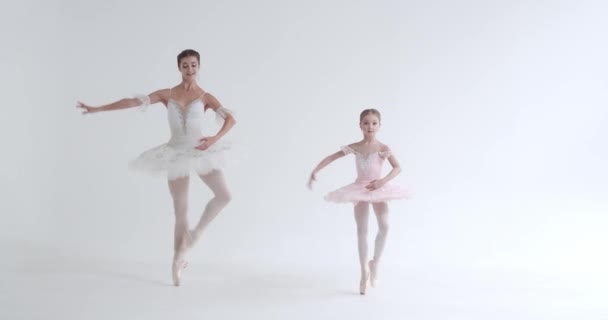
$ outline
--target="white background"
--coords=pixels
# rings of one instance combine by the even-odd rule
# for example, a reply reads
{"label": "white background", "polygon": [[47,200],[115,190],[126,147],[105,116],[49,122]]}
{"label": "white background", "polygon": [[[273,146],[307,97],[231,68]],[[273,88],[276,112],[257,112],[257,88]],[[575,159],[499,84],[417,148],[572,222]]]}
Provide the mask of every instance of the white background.
{"label": "white background", "polygon": [[[4,105],[1,120],[0,205],[4,279],[0,310],[11,318],[36,318],[48,312],[65,317],[129,318],[180,315],[209,315],[220,318],[366,317],[381,311],[384,318],[405,319],[529,319],[606,319],[607,261],[608,190],[607,103],[608,41],[606,37],[608,5],[600,1],[261,1],[94,1],[25,1],[1,4],[2,41],[0,82]],[[173,215],[166,180],[128,172],[127,163],[141,152],[169,140],[165,109],[159,103],[144,113],[133,110],[83,116],[73,107],[78,99],[94,106],[176,85],[180,79],[175,56],[186,47],[201,52],[201,86],[236,112],[237,124],[229,137],[240,146],[235,150],[237,163],[225,171],[234,198],[191,254],[190,279],[177,295],[168,285],[172,246]],[[324,203],[322,194],[353,181],[355,173],[353,158],[340,159],[322,172],[312,193],[304,187],[310,170],[325,156],[360,138],[358,112],[371,106],[381,110],[383,119],[379,139],[392,147],[404,170],[394,181],[413,190],[413,200],[391,202],[391,228],[384,260],[383,287],[364,303],[355,293],[358,283],[355,225],[350,206]],[[100,305],[77,302],[82,291],[65,291],[60,301],[73,301],[76,307],[47,300],[63,282],[104,299],[149,295],[153,305],[132,303],[128,313],[102,314]],[[197,219],[211,194],[200,180],[192,178],[190,189],[190,219]],[[97,276],[92,281],[72,277],[93,270]],[[205,297],[215,297],[212,308],[200,306]],[[217,130],[211,113],[206,120],[210,132]],[[347,298],[331,303],[333,289]],[[307,301],[293,291],[297,286],[306,292]]]}

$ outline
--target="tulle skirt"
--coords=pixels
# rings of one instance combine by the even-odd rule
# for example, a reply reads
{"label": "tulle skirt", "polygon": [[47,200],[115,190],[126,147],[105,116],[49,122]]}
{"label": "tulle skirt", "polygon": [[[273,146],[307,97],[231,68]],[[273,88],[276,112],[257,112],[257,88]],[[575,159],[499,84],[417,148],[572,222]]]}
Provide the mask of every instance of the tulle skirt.
{"label": "tulle skirt", "polygon": [[138,157],[129,163],[129,168],[132,170],[157,175],[155,174],[165,175],[170,180],[182,177],[188,176],[192,173],[203,175],[209,173],[214,170],[219,170],[223,169],[228,161],[229,153],[231,147],[229,142],[220,140],[205,150],[199,150],[194,148],[199,144],[195,142],[187,144],[179,144],[166,143],[153,148],[144,152]]}
{"label": "tulle skirt", "polygon": [[359,181],[345,186],[329,193],[324,197],[326,201],[337,203],[378,202],[383,202],[393,200],[409,198],[411,196],[408,190],[399,186],[396,186],[388,184],[384,184],[381,188],[371,191],[365,188],[369,183],[369,181]]}

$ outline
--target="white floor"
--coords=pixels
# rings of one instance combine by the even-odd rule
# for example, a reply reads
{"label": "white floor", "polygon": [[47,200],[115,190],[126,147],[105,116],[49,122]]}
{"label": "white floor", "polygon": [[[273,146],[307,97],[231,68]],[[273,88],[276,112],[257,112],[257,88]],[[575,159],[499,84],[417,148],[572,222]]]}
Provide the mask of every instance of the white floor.
{"label": "white floor", "polygon": [[384,265],[381,286],[370,290],[367,296],[357,294],[358,274],[353,265],[312,265],[269,263],[263,265],[256,261],[224,262],[192,261],[185,272],[182,287],[173,287],[170,282],[169,263],[146,263],[130,261],[99,261],[55,256],[51,253],[37,254],[21,252],[18,259],[6,259],[1,264],[2,270],[0,304],[0,319],[302,319],[476,319],[493,320],[552,319],[593,320],[608,319],[608,291],[604,283],[594,283],[592,278],[548,276],[482,267],[441,267],[425,268],[409,266]]}

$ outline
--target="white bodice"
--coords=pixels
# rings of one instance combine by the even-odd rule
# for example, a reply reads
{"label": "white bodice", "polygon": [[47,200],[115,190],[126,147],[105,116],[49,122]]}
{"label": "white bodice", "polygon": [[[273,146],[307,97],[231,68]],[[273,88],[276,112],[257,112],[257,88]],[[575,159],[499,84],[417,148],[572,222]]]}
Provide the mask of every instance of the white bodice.
{"label": "white bodice", "polygon": [[197,144],[199,139],[202,137],[202,120],[204,112],[204,106],[201,99],[197,99],[185,106],[180,105],[173,99],[168,99],[167,109],[168,121],[171,133],[170,145],[176,145],[190,146],[193,144]]}

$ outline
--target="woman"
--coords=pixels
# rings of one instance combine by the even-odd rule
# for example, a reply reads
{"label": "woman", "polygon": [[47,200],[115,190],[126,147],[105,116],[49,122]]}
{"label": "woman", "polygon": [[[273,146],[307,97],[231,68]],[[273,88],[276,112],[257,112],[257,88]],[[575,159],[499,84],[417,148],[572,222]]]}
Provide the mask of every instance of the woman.
{"label": "woman", "polygon": [[[222,170],[228,146],[222,138],[236,123],[232,114],[213,96],[201,88],[196,81],[200,63],[199,52],[189,49],[181,52],[177,57],[178,67],[182,77],[182,82],[173,88],[159,90],[150,94],[120,100],[103,106],[95,107],[79,102],[77,107],[82,109],[84,114],[146,106],[160,102],[166,106],[171,135],[169,142],[144,152],[130,164],[131,168],[148,172],[162,172],[167,174],[169,189],[174,204],[175,220],[174,254],[172,266],[172,276],[175,287],[180,285],[181,271],[188,264],[184,259],[186,251],[191,248],[208,225],[231,200],[231,196],[226,184]],[[201,179],[213,192],[214,196],[207,204],[198,224],[191,230],[188,225],[187,212],[189,177],[192,172],[198,175]],[[223,125],[216,135],[204,137],[201,132],[201,122],[203,114],[207,109],[211,109],[224,120]]]}

